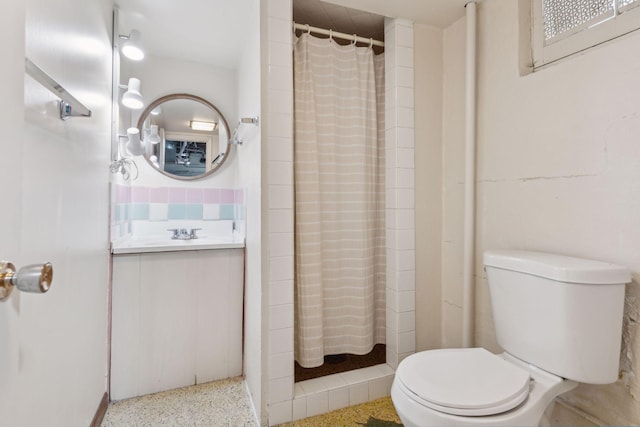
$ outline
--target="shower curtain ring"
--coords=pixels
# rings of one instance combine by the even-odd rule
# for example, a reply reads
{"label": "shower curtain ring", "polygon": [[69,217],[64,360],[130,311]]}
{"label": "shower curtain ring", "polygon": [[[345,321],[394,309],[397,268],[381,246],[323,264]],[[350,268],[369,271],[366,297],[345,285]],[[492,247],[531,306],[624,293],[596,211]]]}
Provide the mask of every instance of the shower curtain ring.
{"label": "shower curtain ring", "polygon": [[333,32],[331,28],[329,31],[329,37],[330,41],[333,41],[332,34]]}
{"label": "shower curtain ring", "polygon": [[353,40],[352,45],[354,45],[355,46],[357,42],[357,34],[353,34]]}
{"label": "shower curtain ring", "polygon": [[372,48],[373,46],[373,38],[370,38],[370,41],[369,48]]}
{"label": "shower curtain ring", "polygon": [[306,24],[306,31],[308,35],[309,33],[310,35],[311,31],[309,24]]}

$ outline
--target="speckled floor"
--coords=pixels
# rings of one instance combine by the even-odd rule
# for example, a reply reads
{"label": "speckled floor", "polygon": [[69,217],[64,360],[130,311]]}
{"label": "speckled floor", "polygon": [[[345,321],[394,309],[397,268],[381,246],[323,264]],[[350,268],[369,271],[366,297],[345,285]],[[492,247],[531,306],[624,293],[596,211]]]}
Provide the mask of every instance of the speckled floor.
{"label": "speckled floor", "polygon": [[401,422],[396,412],[390,397],[386,397],[381,399],[341,409],[325,414],[307,418],[290,423],[281,424],[279,427],[384,427],[402,427]]}
{"label": "speckled floor", "polygon": [[257,425],[242,378],[238,377],[154,394],[111,403],[108,408],[101,427],[159,427],[163,426],[178,427],[184,426],[195,427],[253,427]]}

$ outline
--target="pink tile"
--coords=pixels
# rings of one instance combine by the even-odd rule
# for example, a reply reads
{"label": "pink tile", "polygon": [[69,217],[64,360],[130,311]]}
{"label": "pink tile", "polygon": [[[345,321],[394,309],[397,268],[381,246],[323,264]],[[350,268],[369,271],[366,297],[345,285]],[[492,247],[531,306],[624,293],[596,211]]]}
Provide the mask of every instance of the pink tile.
{"label": "pink tile", "polygon": [[203,199],[204,203],[211,204],[215,204],[219,203],[219,190],[217,189],[204,189],[203,192]]}
{"label": "pink tile", "polygon": [[243,204],[244,202],[244,190],[240,189],[236,189],[235,192],[234,199],[236,204]]}
{"label": "pink tile", "polygon": [[186,190],[185,188],[175,187],[171,187],[168,189],[168,193],[169,203],[185,203],[186,201]]}
{"label": "pink tile", "polygon": [[203,203],[203,190],[201,189],[192,189],[190,188],[186,190],[186,197],[187,203],[194,203],[199,204]]}
{"label": "pink tile", "polygon": [[230,189],[220,189],[220,198],[219,202],[222,203],[229,204],[233,204],[234,202],[234,190]]}
{"label": "pink tile", "polygon": [[147,187],[132,187],[132,202],[135,203],[148,203],[149,201],[149,188]]}
{"label": "pink tile", "polygon": [[164,187],[159,187],[157,188],[149,188],[149,203],[168,203],[168,188]]}

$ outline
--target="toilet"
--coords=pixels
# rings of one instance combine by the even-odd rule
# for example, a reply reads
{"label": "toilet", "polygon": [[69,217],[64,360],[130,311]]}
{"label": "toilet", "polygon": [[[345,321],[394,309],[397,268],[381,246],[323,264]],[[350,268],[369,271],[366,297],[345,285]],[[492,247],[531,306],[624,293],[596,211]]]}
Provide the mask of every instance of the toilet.
{"label": "toilet", "polygon": [[483,255],[491,299],[497,341],[505,352],[497,355],[481,348],[443,349],[420,352],[407,357],[398,366],[391,390],[391,396],[397,412],[405,427],[447,426],[539,426],[546,410],[557,396],[574,388],[580,383],[605,384],[617,381],[621,340],[625,285],[631,281],[630,271],[624,267],[601,262],[545,253],[522,251],[488,251]]}

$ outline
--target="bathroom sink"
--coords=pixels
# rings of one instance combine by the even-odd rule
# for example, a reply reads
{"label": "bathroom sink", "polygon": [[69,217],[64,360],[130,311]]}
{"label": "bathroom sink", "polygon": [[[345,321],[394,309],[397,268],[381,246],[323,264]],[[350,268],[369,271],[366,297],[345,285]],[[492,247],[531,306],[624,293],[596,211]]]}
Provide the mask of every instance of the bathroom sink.
{"label": "bathroom sink", "polygon": [[171,239],[165,235],[163,236],[132,236],[112,242],[110,251],[114,254],[141,253],[174,251],[240,248],[244,248],[244,237],[236,235],[222,236],[202,236],[197,239]]}

